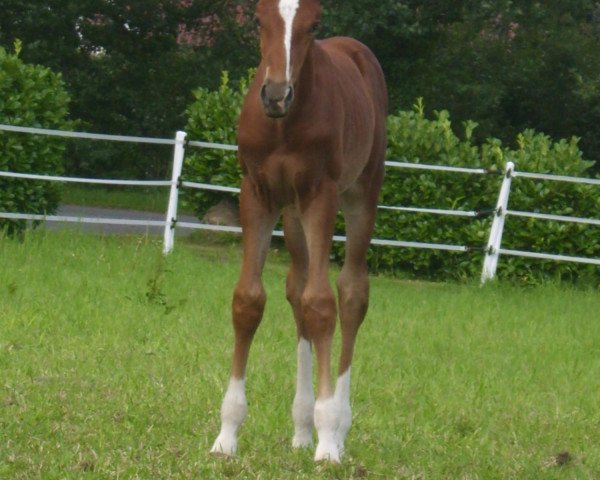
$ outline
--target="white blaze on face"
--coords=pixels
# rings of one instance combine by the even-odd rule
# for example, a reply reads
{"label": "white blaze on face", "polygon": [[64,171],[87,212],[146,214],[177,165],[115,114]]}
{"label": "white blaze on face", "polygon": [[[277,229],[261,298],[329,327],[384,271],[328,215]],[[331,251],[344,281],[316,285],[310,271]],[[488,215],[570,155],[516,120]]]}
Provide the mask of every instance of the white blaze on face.
{"label": "white blaze on face", "polygon": [[286,80],[290,83],[291,77],[291,46],[293,23],[299,4],[299,0],[279,0],[279,12],[284,22],[284,48],[286,55]]}

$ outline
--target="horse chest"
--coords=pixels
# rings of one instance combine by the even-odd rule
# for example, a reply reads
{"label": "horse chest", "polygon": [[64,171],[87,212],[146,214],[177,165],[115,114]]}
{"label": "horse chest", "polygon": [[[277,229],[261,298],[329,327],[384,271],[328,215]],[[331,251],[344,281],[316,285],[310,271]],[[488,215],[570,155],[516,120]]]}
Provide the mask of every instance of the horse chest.
{"label": "horse chest", "polygon": [[248,174],[255,186],[257,193],[267,202],[276,207],[283,207],[301,200],[313,194],[315,189],[323,179],[326,174],[324,167],[316,159],[306,155],[294,154],[272,154],[264,157],[258,161],[248,166]]}

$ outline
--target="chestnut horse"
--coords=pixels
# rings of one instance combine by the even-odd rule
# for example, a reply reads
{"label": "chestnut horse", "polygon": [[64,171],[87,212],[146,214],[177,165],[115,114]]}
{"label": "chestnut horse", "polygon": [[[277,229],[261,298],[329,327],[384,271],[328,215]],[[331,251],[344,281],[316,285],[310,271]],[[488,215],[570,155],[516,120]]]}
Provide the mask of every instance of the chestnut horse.
{"label": "chestnut horse", "polygon": [[[312,445],[313,425],[319,437],[314,460],[340,461],[346,434],[351,424],[350,391],[350,370],[356,336],[367,310],[369,289],[366,257],[374,226],[378,197],[383,179],[386,136],[387,91],[381,67],[371,51],[355,39],[340,37],[317,41],[314,36],[322,8],[318,0],[259,0],[255,14],[260,27],[261,61],[244,103],[239,122],[238,157],[243,173],[240,198],[240,215],[243,232],[243,258],[240,277],[233,294],[232,311],[235,340],[231,376],[221,409],[221,430],[211,452],[234,455],[237,447],[237,431],[246,416],[245,375],[250,346],[263,314],[266,298],[261,278],[273,230],[282,210],[286,246],[291,256],[291,267],[287,276],[286,293],[297,325],[297,384],[292,409],[295,430],[292,445],[298,447]],[[331,348],[337,315],[336,300],[328,278],[329,258],[336,217],[339,208],[344,214],[347,237],[344,265],[337,280],[342,343],[338,377],[334,390],[331,375]],[[312,383],[312,349],[314,345],[317,362],[317,396],[315,401]]]}

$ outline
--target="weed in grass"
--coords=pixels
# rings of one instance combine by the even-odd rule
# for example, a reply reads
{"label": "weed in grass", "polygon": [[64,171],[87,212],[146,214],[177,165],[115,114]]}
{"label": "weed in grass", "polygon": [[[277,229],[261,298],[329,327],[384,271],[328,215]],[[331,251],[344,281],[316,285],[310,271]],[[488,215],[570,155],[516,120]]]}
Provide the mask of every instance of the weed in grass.
{"label": "weed in grass", "polygon": [[169,273],[166,266],[166,261],[162,255],[157,257],[156,264],[151,275],[147,281],[147,288],[145,295],[149,303],[165,308],[164,309],[165,314],[171,313],[175,307],[174,305],[170,305],[167,301],[167,297],[164,291],[165,274]]}

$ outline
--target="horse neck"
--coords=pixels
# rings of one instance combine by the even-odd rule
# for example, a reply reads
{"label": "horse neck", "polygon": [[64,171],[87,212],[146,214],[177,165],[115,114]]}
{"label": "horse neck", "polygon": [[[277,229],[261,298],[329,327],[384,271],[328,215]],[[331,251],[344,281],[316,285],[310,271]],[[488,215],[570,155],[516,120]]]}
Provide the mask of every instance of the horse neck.
{"label": "horse neck", "polygon": [[324,68],[324,62],[326,54],[323,50],[319,43],[315,41],[309,51],[300,71],[298,78],[297,85],[295,85],[296,91],[296,97],[295,101],[297,106],[308,105],[313,97],[317,92],[318,88],[317,81],[320,69]]}

